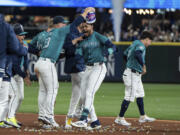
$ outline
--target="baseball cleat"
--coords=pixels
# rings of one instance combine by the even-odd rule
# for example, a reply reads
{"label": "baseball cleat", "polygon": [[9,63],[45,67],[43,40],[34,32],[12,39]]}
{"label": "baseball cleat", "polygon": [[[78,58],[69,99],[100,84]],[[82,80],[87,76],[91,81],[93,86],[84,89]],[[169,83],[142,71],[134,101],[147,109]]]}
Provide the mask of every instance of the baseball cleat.
{"label": "baseball cleat", "polygon": [[87,121],[88,125],[90,123],[92,123],[92,121],[88,116]]}
{"label": "baseball cleat", "polygon": [[47,124],[43,124],[42,128],[45,129],[52,129],[53,128],[52,125]]}
{"label": "baseball cleat", "polygon": [[155,121],[157,119],[149,117],[146,115],[142,116],[140,116],[139,121],[140,123],[151,122]]}
{"label": "baseball cleat", "polygon": [[53,119],[55,118],[49,118],[45,117],[44,121],[45,119],[47,123],[47,125],[51,125],[53,129],[54,128],[60,128],[59,124]]}
{"label": "baseball cleat", "polygon": [[6,124],[7,122],[7,124],[12,126],[16,128],[20,128],[21,127],[18,123],[15,117],[11,118],[7,118]]}
{"label": "baseball cleat", "polygon": [[102,127],[99,121],[100,120],[97,120],[93,122],[90,124],[91,125],[86,128],[87,130],[100,129]]}
{"label": "baseball cleat", "polygon": [[17,124],[21,126],[24,125],[22,123],[17,120]]}
{"label": "baseball cleat", "polygon": [[39,116],[38,119],[39,122],[45,124],[49,124],[49,120],[45,119],[45,117],[41,116]]}
{"label": "baseball cleat", "polygon": [[45,117],[41,117],[37,118],[41,120],[39,121],[41,121],[45,124],[50,124],[50,123],[49,119],[51,118]]}
{"label": "baseball cleat", "polygon": [[0,121],[0,128],[9,128],[13,126],[9,125],[2,121],[1,123]]}
{"label": "baseball cleat", "polygon": [[75,127],[84,128],[88,127],[87,126],[87,122],[85,121],[78,121],[74,122],[73,124],[73,121],[71,125]]}
{"label": "baseball cleat", "polygon": [[72,117],[66,117],[65,125],[65,129],[72,129],[72,125],[71,127],[72,121]]}
{"label": "baseball cleat", "polygon": [[123,118],[125,117],[120,117],[118,116],[115,120],[114,122],[117,124],[124,126],[131,126],[131,123],[129,123]]}
{"label": "baseball cleat", "polygon": [[72,129],[72,126],[70,125],[65,125],[65,129],[68,130]]}

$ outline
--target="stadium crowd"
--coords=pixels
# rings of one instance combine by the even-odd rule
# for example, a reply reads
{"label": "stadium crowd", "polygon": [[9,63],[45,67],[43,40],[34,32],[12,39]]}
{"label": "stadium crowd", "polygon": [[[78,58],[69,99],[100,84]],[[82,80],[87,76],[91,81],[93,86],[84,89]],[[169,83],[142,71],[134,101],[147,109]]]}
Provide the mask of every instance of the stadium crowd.
{"label": "stadium crowd", "polygon": [[[139,20],[138,19],[138,24],[133,25],[132,20],[128,23],[125,21],[122,22],[121,31],[121,41],[132,41],[139,38],[140,33],[145,30],[151,31],[154,36],[154,41],[173,42],[179,42],[180,40],[180,20],[173,21],[172,19],[167,18],[161,19],[163,18],[157,19],[156,19],[144,17]],[[48,16],[22,16],[18,15],[12,16],[6,15],[6,20],[12,24],[17,23],[17,22],[22,24],[27,32],[28,32],[27,38],[30,39],[39,32],[47,28],[48,21],[50,17]],[[99,19],[95,25],[95,29],[102,34],[106,35],[109,39],[114,40],[114,34],[112,30],[113,28],[112,15],[105,11],[99,13]],[[71,18],[65,17],[69,20]]]}
{"label": "stadium crowd", "polygon": [[[173,23],[169,20],[154,20],[142,19],[141,24],[139,27],[133,27],[132,23],[125,27],[124,28],[122,23],[121,36],[121,41],[132,41],[138,39],[139,39],[140,33],[145,30],[147,30],[151,32],[154,36],[154,41],[161,42],[161,41],[166,42],[180,42],[180,20],[177,21]],[[112,31],[112,25],[110,24],[106,24],[103,26],[105,26],[100,32],[104,34],[110,38],[112,40],[114,40],[114,35]],[[106,27],[107,26],[109,27]]]}

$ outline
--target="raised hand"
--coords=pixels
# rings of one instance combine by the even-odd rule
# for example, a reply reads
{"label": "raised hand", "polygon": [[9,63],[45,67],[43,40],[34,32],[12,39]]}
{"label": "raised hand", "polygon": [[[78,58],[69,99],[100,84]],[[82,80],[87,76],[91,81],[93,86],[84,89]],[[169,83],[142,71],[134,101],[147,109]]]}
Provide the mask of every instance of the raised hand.
{"label": "raised hand", "polygon": [[25,84],[28,86],[32,85],[31,84],[31,82],[28,76],[24,78]]}
{"label": "raised hand", "polygon": [[83,36],[76,38],[73,40],[72,41],[73,45],[76,45],[78,42],[83,40]]}

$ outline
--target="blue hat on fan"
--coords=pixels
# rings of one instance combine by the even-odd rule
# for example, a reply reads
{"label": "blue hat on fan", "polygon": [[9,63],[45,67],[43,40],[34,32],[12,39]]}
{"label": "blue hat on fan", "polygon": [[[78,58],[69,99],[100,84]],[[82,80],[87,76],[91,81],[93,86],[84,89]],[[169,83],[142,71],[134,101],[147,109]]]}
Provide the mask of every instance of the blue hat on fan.
{"label": "blue hat on fan", "polygon": [[89,12],[86,17],[86,23],[91,24],[95,23],[96,19],[95,12]]}

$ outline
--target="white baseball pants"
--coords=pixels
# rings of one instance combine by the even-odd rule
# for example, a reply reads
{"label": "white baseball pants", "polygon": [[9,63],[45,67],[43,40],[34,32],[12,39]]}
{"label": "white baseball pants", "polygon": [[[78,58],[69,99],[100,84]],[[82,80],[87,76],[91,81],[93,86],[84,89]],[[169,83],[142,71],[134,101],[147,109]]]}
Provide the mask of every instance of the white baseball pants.
{"label": "white baseball pants", "polygon": [[84,74],[84,72],[81,72],[77,73],[72,73],[71,76],[72,88],[72,92],[69,108],[68,113],[67,115],[72,117],[74,115],[75,111],[76,108],[80,98],[81,92],[81,88],[82,78]]}
{"label": "white baseball pants", "polygon": [[10,82],[6,81],[2,81],[0,89],[0,121],[4,121],[6,118],[8,110],[8,101],[9,97],[8,96],[9,92],[9,88]]}
{"label": "white baseball pants", "polygon": [[18,75],[15,75],[15,76],[11,78],[10,86],[9,90],[9,94],[10,98],[9,105],[8,118],[12,118],[15,117],[15,113],[18,111],[23,99],[24,99],[24,82],[22,77]]}
{"label": "white baseball pants", "polygon": [[58,80],[56,68],[54,63],[52,63],[50,59],[43,59],[39,58],[39,59],[35,65],[35,69],[38,70],[39,74],[39,89],[38,102],[39,112],[39,116],[45,116],[49,118],[54,118],[54,107],[59,85]]}
{"label": "white baseball pants", "polygon": [[0,76],[0,87],[1,89],[2,82],[2,78]]}
{"label": "white baseball pants", "polygon": [[124,99],[128,101],[134,102],[135,98],[142,97],[144,97],[145,96],[144,91],[144,90],[141,78],[142,75],[141,74],[136,72],[137,73],[132,72],[132,70],[128,68],[126,69],[125,70],[123,74],[123,79],[125,86],[125,95]]}
{"label": "white baseball pants", "polygon": [[5,69],[1,68],[0,69],[0,87],[1,89],[3,78],[4,73],[5,75]]}
{"label": "white baseball pants", "polygon": [[90,117],[92,121],[98,120],[97,119],[97,115],[96,117],[95,109],[93,103],[94,105],[94,98],[95,94],[98,90],[100,86],[103,81],[107,71],[106,67],[104,63],[102,64],[97,63],[93,66],[86,66],[86,69],[83,77],[82,86],[82,93],[81,91],[82,97],[81,95],[82,101],[83,101],[85,105],[84,108],[88,109],[90,113]]}

